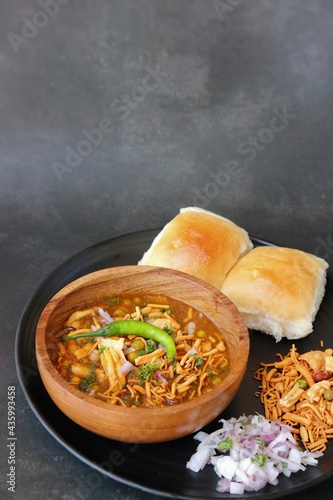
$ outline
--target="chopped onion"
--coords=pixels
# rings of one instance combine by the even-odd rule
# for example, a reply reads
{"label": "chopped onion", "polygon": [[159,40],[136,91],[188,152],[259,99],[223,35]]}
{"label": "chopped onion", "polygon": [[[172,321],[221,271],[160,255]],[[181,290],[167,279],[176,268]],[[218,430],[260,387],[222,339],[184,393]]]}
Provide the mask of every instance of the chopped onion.
{"label": "chopped onion", "polygon": [[130,352],[134,352],[135,350],[134,348],[130,346],[130,347],[125,348],[124,350],[124,354],[126,355],[130,353]]}
{"label": "chopped onion", "polygon": [[131,371],[134,365],[131,362],[127,361],[126,362],[125,361],[119,369],[118,368],[119,373],[126,375],[127,374]]}
{"label": "chopped onion", "polygon": [[232,494],[243,494],[244,492],[244,485],[238,482],[232,481],[231,481],[229,485],[229,492]]}
{"label": "chopped onion", "polygon": [[187,468],[191,469],[192,471],[197,472],[203,469],[208,462],[210,454],[209,449],[203,447],[199,449],[198,449],[196,453],[192,455],[189,462],[187,464]]}
{"label": "chopped onion", "polygon": [[272,422],[261,415],[251,415],[227,420],[221,419],[222,427],[210,434],[201,431],[193,437],[200,442],[195,452],[185,466],[193,471],[198,472],[208,464],[212,464],[217,475],[221,478],[218,482],[216,488],[218,492],[229,492],[235,494],[242,494],[246,491],[259,491],[268,484],[274,485],[278,484],[278,476],[282,473],[288,477],[293,473],[305,469],[307,465],[317,465],[318,459],[323,453],[300,450],[291,432],[291,428],[279,422]]}
{"label": "chopped onion", "polygon": [[196,324],[193,322],[189,322],[187,327],[187,331],[189,335],[191,335],[195,333]]}
{"label": "chopped onion", "polygon": [[103,320],[102,323],[110,323],[114,321],[107,311],[105,311],[100,307],[98,307],[98,313],[102,319]]}
{"label": "chopped onion", "polygon": [[158,348],[163,348],[166,353],[167,353],[167,349],[163,344],[159,343],[158,346]]}
{"label": "chopped onion", "polygon": [[188,354],[193,355],[197,354],[197,350],[194,348],[190,348],[187,352]]}
{"label": "chopped onion", "polygon": [[217,484],[216,490],[221,493],[228,492],[230,492],[230,481],[224,478],[220,480],[219,480]]}
{"label": "chopped onion", "polygon": [[160,371],[156,371],[155,374],[156,378],[161,382],[163,383],[167,383],[167,381],[162,375]]}
{"label": "chopped onion", "polygon": [[203,431],[199,431],[199,432],[195,434],[194,439],[196,439],[196,440],[201,442],[202,441],[208,437],[210,435],[208,434],[207,433]]}

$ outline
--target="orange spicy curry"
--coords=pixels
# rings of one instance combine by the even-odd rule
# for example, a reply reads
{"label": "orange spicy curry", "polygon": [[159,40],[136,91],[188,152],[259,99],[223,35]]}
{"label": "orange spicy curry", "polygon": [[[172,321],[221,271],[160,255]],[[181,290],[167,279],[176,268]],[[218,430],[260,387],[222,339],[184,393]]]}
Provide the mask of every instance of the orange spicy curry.
{"label": "orange spicy curry", "polygon": [[[167,297],[132,294],[125,294],[115,297],[108,297],[75,312],[69,317],[63,330],[57,339],[53,357],[54,365],[65,380],[91,396],[99,398],[113,405],[153,408],[181,403],[201,395],[211,390],[223,380],[229,372],[228,353],[221,332],[217,331],[216,325],[201,312],[177,300]],[[128,335],[98,336],[98,332],[115,322],[131,321],[131,331]],[[153,338],[146,338],[138,333],[139,321],[160,329],[164,344]],[[174,345],[174,358],[170,359],[166,346],[168,342]],[[88,338],[79,336],[88,334]]]}

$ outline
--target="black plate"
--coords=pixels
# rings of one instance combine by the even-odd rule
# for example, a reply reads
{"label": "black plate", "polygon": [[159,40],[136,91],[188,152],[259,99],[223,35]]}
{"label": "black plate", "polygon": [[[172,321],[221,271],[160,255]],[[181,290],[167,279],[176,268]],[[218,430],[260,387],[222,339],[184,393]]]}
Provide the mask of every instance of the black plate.
{"label": "black plate", "polygon": [[[202,499],[231,498],[231,495],[216,492],[215,487],[218,479],[210,465],[197,474],[186,469],[186,463],[196,448],[197,442],[190,436],[166,443],[146,445],[132,445],[110,440],[93,434],[72,422],[58,409],[49,397],[42,383],[37,368],[34,348],[35,330],[38,319],[45,305],[55,293],[71,281],[90,272],[113,266],[135,264],[149,247],[159,230],[152,230],[129,234],[102,242],[79,253],[67,261],[52,273],[46,281],[42,283],[25,308],[18,326],[15,349],[16,363],[19,380],[29,404],[39,420],[57,441],[79,459],[108,477],[144,491],[160,495],[185,499]],[[255,395],[258,385],[253,378],[253,373],[259,366],[261,361],[274,361],[276,352],[287,353],[291,346],[291,341],[283,340],[277,344],[273,337],[253,331],[250,334],[250,356],[246,375],[237,396],[219,418],[237,417],[244,413],[262,412],[262,407]],[[259,492],[249,492],[236,498],[271,499],[305,489],[333,475],[333,443],[329,443],[328,449],[320,459],[317,467],[308,467],[305,472],[294,474],[289,478],[280,476],[278,486],[268,486]],[[329,275],[326,294],[314,324],[314,332],[306,338],[297,341],[298,352],[303,352],[320,347],[320,340],[324,341],[326,347],[332,346],[331,339],[333,324],[333,298],[332,279]],[[210,432],[219,428],[218,418],[204,429]],[[270,245],[270,243],[253,238],[254,245]]]}

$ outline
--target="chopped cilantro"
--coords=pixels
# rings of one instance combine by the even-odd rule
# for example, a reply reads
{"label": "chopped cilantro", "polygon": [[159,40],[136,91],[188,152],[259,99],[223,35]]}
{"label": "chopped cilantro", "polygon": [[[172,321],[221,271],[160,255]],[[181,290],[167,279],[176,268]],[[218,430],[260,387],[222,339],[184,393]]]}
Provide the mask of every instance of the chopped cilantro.
{"label": "chopped cilantro", "polygon": [[164,313],[162,314],[166,313],[170,315],[171,314],[171,310],[170,309],[162,308],[161,307],[160,312]]}
{"label": "chopped cilantro", "polygon": [[92,374],[85,377],[84,376],[78,386],[79,390],[84,391],[85,391],[93,384],[95,379],[95,375],[93,374]]}
{"label": "chopped cilantro", "polygon": [[147,353],[150,353],[156,350],[157,349],[157,345],[155,341],[152,339],[147,339]]}
{"label": "chopped cilantro", "polygon": [[154,371],[157,369],[157,365],[154,363],[148,363],[144,365],[138,370],[138,375],[140,383],[140,385],[143,385],[145,381],[149,381],[150,380],[152,376]]}
{"label": "chopped cilantro", "polygon": [[251,460],[252,462],[257,464],[262,467],[263,466],[264,466],[268,457],[268,455],[263,453],[257,453]]}
{"label": "chopped cilantro", "polygon": [[151,353],[157,349],[157,343],[152,339],[147,339],[147,348],[145,349],[140,349],[137,351],[140,357],[141,356]]}
{"label": "chopped cilantro", "polygon": [[231,438],[229,437],[228,437],[223,441],[221,441],[218,445],[218,449],[221,451],[228,451],[232,448],[233,442]]}
{"label": "chopped cilantro", "polygon": [[204,359],[201,357],[195,357],[195,363],[194,363],[196,368],[201,368],[201,367],[203,364],[204,363]]}
{"label": "chopped cilantro", "polygon": [[106,301],[109,307],[112,307],[119,304],[120,300],[120,297],[108,297]]}
{"label": "chopped cilantro", "polygon": [[164,326],[163,330],[170,335],[172,335],[174,332],[175,331],[171,328],[167,326]]}

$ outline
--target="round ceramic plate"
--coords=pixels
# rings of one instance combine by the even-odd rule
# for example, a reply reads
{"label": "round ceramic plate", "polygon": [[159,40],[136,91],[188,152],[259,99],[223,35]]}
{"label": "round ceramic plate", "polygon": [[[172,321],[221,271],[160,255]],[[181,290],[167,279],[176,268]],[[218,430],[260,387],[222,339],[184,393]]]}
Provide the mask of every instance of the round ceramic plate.
{"label": "round ceramic plate", "polygon": [[[67,261],[53,272],[41,285],[26,306],[19,323],[16,338],[15,354],[18,377],[26,398],[37,417],[54,438],[79,459],[108,477],[144,491],[167,497],[175,497],[183,499],[211,499],[232,498],[230,494],[217,492],[215,488],[218,479],[210,465],[203,470],[196,474],[186,468],[186,463],[194,452],[198,443],[190,436],[169,442],[149,445],[127,444],[117,441],[113,441],[90,433],[70,420],[57,408],[48,395],[38,374],[34,349],[35,331],[38,319],[44,307],[55,293],[70,282],[88,273],[105,268],[122,265],[136,264],[160,230],[151,230],[129,234],[102,242],[79,253]],[[220,427],[219,418],[237,417],[244,413],[248,415],[257,412],[262,413],[262,406],[255,393],[258,389],[258,383],[253,378],[253,373],[260,365],[261,361],[269,362],[274,361],[276,352],[287,354],[291,346],[291,342],[286,340],[276,343],[274,338],[255,331],[250,331],[250,353],[247,371],[240,389],[233,401],[220,417],[204,429],[209,433]],[[304,472],[292,474],[290,478],[280,476],[278,486],[269,486],[258,492],[248,492],[236,498],[271,499],[305,489],[333,475],[333,443],[329,443],[328,448],[316,467],[308,467]],[[333,294],[332,279],[329,275],[325,296],[314,324],[314,332],[306,338],[296,341],[299,353],[320,348],[320,340],[324,341],[325,347],[332,346],[333,310]],[[252,238],[255,245],[271,245],[267,242]]]}

